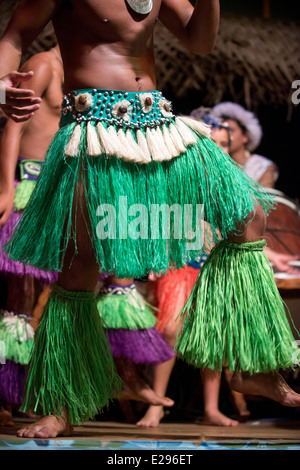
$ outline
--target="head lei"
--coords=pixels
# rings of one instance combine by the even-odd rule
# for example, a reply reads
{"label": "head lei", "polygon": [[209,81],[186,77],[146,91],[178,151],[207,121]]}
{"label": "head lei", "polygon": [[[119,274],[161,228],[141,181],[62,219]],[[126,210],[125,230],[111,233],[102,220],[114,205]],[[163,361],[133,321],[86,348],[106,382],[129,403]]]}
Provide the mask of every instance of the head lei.
{"label": "head lei", "polygon": [[211,113],[214,118],[218,119],[230,119],[236,121],[243,130],[248,137],[249,141],[247,144],[247,149],[251,152],[255,150],[260,143],[262,136],[262,129],[257,118],[252,112],[248,111],[240,105],[235,103],[229,102],[223,102],[213,107]]}
{"label": "head lei", "polygon": [[210,126],[215,129],[224,129],[228,131],[229,131],[229,124],[222,118],[218,118],[213,115],[212,114],[212,109],[201,106],[201,107],[194,109],[190,114],[191,117],[195,119],[203,121],[206,124]]}

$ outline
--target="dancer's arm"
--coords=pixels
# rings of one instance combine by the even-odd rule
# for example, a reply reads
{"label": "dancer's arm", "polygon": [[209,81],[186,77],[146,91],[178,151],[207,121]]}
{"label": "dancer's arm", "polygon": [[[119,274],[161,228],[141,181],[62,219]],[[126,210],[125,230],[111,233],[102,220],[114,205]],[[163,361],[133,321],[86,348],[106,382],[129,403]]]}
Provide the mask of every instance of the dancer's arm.
{"label": "dancer's arm", "polygon": [[194,8],[188,0],[163,0],[159,16],[159,18],[162,22],[185,46],[189,51],[199,55],[205,55],[211,52],[215,45],[217,38],[219,26],[220,13],[219,0],[197,0]]}
{"label": "dancer's arm", "polygon": [[[21,140],[25,130],[30,125],[31,119],[19,123],[12,120],[8,119],[3,131],[0,142],[0,228],[5,224],[12,210],[14,198],[14,187],[15,171],[20,151]],[[40,53],[30,59],[22,68],[22,72],[27,74],[28,70],[34,70],[34,73],[26,84],[20,83],[20,90],[27,85],[33,91],[34,95],[42,99],[50,84],[52,79],[52,70],[51,65],[47,61],[40,59]]]}
{"label": "dancer's arm", "polygon": [[300,277],[300,271],[296,268],[289,264],[289,262],[296,261],[300,260],[298,255],[291,255],[278,252],[269,248],[265,247],[264,252],[268,259],[274,266],[275,268],[281,272],[285,272],[288,274],[294,275]]}
{"label": "dancer's arm", "polygon": [[22,0],[16,9],[0,42],[0,75],[2,92],[1,96],[5,92],[5,103],[0,101],[0,106],[8,117],[18,122],[31,118],[33,112],[39,108],[40,99],[33,96],[32,90],[28,89],[17,89],[18,85],[22,82],[27,81],[31,78],[32,72],[22,74],[17,71],[20,65],[21,58],[22,54],[43,29],[47,24],[60,6],[63,0]]}

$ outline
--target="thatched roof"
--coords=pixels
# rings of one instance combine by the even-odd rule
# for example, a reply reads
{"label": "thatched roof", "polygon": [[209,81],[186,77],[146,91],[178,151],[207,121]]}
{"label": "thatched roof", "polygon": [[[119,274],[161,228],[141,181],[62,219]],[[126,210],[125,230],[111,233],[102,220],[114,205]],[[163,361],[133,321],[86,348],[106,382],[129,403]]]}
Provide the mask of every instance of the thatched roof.
{"label": "thatched roof", "polygon": [[[249,109],[253,109],[262,104],[287,104],[291,106],[291,85],[294,80],[300,78],[300,24],[290,21],[222,14],[219,35],[216,46],[212,53],[203,58],[187,52],[182,44],[157,21],[155,32],[155,48],[158,83],[158,87],[162,90],[172,90],[172,94],[179,98],[186,96],[192,90],[198,90],[203,93],[203,104],[211,106],[221,101],[225,97],[236,102],[244,102]],[[36,52],[50,48],[55,40],[52,26],[48,25],[40,36],[31,46],[23,57],[23,61]],[[19,0],[1,0],[0,7],[0,37],[3,32],[15,7]]]}
{"label": "thatched roof", "polygon": [[186,51],[183,45],[176,39],[158,22],[156,29],[155,42],[159,88],[176,90],[176,95],[180,97],[184,96],[192,89],[205,91],[205,104],[210,106],[222,101],[224,95],[229,95],[232,101],[244,101],[249,109],[261,104],[291,104],[291,85],[294,80],[300,77],[300,24],[289,21],[249,17],[226,14],[222,15],[219,34],[215,49],[206,57],[199,57]]}

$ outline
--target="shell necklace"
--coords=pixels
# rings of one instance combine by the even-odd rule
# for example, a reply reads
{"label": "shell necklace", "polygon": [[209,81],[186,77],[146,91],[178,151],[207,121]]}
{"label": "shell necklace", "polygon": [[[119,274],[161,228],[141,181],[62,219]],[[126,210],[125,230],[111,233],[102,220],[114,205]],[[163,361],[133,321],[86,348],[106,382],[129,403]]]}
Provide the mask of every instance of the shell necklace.
{"label": "shell necklace", "polygon": [[153,1],[151,0],[126,0],[129,6],[136,12],[142,14],[148,14],[152,9],[153,5]]}

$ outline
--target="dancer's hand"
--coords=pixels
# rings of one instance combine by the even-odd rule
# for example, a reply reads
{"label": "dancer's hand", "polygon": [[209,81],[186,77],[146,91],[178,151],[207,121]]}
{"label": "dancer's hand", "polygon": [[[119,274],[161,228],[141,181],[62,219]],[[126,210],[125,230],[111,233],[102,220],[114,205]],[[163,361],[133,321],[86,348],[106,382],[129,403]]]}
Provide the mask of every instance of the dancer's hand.
{"label": "dancer's hand", "polygon": [[296,275],[300,276],[300,271],[296,268],[290,265],[289,262],[299,260],[299,256],[290,255],[278,252],[275,251],[270,249],[265,249],[265,253],[269,260],[279,272],[284,272],[291,275]]}
{"label": "dancer's hand", "polygon": [[38,110],[41,102],[41,98],[32,95],[35,93],[31,90],[17,88],[19,84],[32,78],[33,72],[22,73],[20,72],[11,72],[0,80],[0,105],[4,113],[10,118],[16,122],[22,122],[27,120],[33,116],[34,112]]}
{"label": "dancer's hand", "polygon": [[15,192],[13,187],[13,189],[9,191],[1,191],[0,194],[0,229],[4,226],[8,219],[11,213],[13,206],[14,200],[14,196]]}

